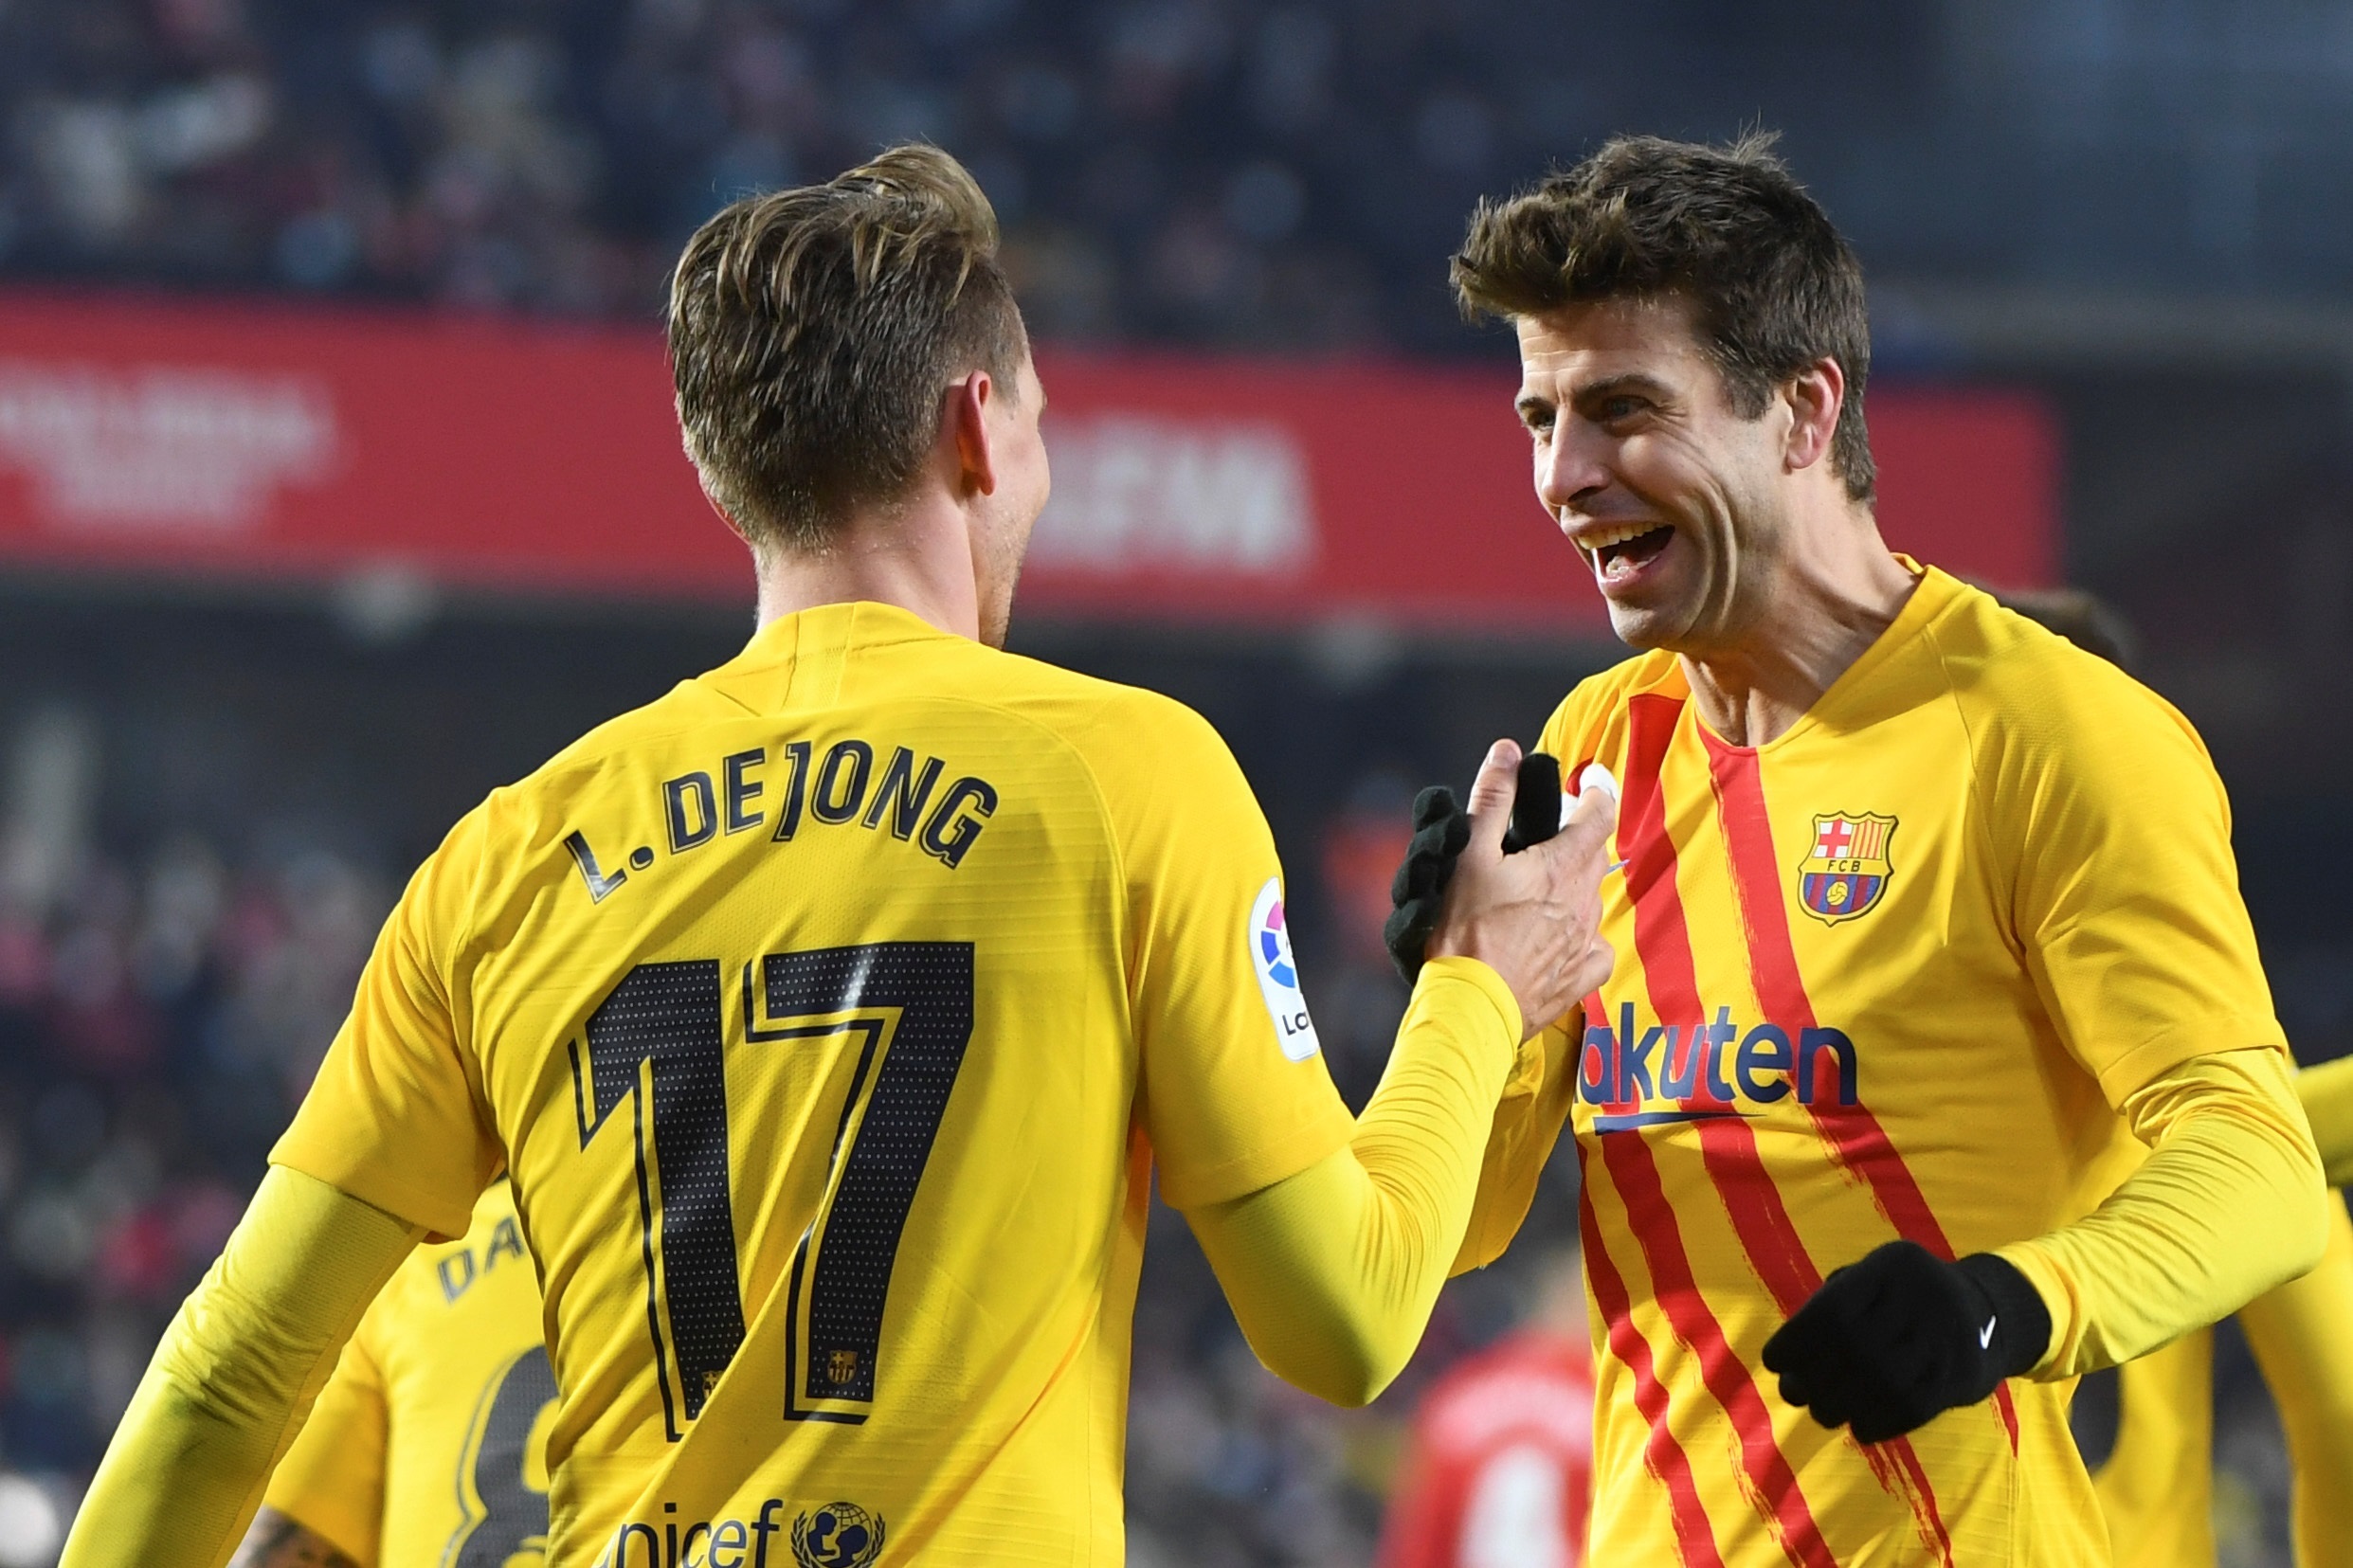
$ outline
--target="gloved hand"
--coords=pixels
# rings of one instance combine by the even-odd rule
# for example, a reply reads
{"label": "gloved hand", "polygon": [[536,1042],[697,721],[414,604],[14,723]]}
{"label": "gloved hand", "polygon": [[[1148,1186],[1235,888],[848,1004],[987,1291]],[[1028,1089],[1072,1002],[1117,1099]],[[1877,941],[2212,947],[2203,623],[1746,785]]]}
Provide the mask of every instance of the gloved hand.
{"label": "gloved hand", "polygon": [[1911,1240],[1880,1245],[1859,1262],[1836,1271],[1763,1347],[1764,1365],[1779,1376],[1781,1396],[1828,1428],[1849,1426],[1857,1441],[1880,1442],[1910,1433],[1947,1410],[1986,1399],[2004,1378],[2022,1375],[2042,1358],[2052,1330],[2048,1309],[2025,1276],[1999,1255],[1980,1253],[1948,1264]]}
{"label": "gloved hand", "polygon": [[[1408,986],[1415,982],[1423,963],[1426,946],[1442,911],[1444,894],[1457,860],[1470,840],[1469,817],[1449,788],[1433,785],[1419,792],[1413,804],[1414,835],[1391,885],[1393,910],[1384,926],[1384,943]],[[1520,759],[1511,823],[1502,841],[1505,853],[1517,853],[1558,834],[1562,818],[1562,781],[1558,759],[1532,751]]]}

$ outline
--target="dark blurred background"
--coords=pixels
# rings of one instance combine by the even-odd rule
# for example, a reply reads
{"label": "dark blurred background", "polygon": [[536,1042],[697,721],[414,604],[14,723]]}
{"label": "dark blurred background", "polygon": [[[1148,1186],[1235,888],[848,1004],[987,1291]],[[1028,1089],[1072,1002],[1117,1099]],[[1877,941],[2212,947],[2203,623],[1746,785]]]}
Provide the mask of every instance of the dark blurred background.
{"label": "dark blurred background", "polygon": [[[1024,309],[1050,346],[1508,368],[1509,340],[1455,317],[1443,268],[1469,209],[1625,130],[1716,138],[1765,126],[1860,251],[1873,284],[1875,386],[2022,389],[2044,401],[2059,439],[2062,576],[2118,604],[2143,640],[2142,674],[2199,725],[2234,794],[2241,866],[2284,1018],[2307,1061],[2353,1047],[2353,726],[2346,723],[2353,572],[2353,8],[2286,0],[2036,0],[1602,6],[1432,0],[1075,5],[1047,0],[485,0],[435,6],[329,0],[0,0],[0,295],[305,298],[400,320],[523,316],[651,326],[679,242],[719,204],[750,189],[827,176],[894,138],[933,138],[968,162],[999,206]],[[376,926],[407,872],[461,811],[599,719],[730,655],[750,625],[744,603],[74,569],[0,562],[0,1568],[43,1565],[164,1320],[224,1237],[339,1018]],[[1404,802],[1421,782],[1462,779],[1493,734],[1530,738],[1560,694],[1614,654],[1588,633],[1270,622],[1241,628],[1060,613],[1016,622],[1018,647],[1192,702],[1228,736],[1269,809],[1286,859],[1311,999],[1344,1090],[1369,1091],[1403,1000],[1375,936]],[[1452,1287],[1416,1368],[1371,1411],[1342,1415],[1280,1387],[1249,1360],[1182,1224],[1158,1215],[1138,1322],[1130,1487],[1138,1564],[1363,1563],[1415,1392],[1526,1311],[1538,1255],[1574,1241],[1573,1173],[1563,1162],[1514,1260]],[[2285,1461],[2260,1381],[2228,1335],[2218,1359],[2217,1523],[2227,1563],[2285,1563]]]}

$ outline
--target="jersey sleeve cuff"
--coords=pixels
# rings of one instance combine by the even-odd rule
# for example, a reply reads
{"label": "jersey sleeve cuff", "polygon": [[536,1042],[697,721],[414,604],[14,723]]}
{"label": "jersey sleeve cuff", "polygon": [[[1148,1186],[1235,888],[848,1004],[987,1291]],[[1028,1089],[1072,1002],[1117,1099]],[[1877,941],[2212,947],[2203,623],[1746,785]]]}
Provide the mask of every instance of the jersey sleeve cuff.
{"label": "jersey sleeve cuff", "polygon": [[333,1151],[317,1147],[298,1125],[280,1139],[269,1155],[269,1162],[310,1177],[405,1222],[425,1228],[436,1241],[462,1237],[471,1226],[472,1204],[454,1205],[446,1196],[405,1181],[372,1165],[364,1166],[334,1157]]}
{"label": "jersey sleeve cuff", "polygon": [[1992,1254],[2012,1265],[2033,1289],[2049,1315],[2049,1336],[2041,1355],[2022,1375],[2035,1380],[2046,1380],[2076,1375],[2074,1348],[2082,1326],[2082,1305],[2064,1273],[2030,1240],[1995,1249]]}
{"label": "jersey sleeve cuff", "polygon": [[2103,1093],[2111,1106],[2121,1106],[2131,1094],[2184,1062],[2201,1056],[2237,1049],[2270,1049],[2287,1053],[2284,1032],[2274,1018],[2261,1014],[2221,1021],[2200,1020],[2175,1025],[2133,1047],[2101,1066],[2097,1073]]}

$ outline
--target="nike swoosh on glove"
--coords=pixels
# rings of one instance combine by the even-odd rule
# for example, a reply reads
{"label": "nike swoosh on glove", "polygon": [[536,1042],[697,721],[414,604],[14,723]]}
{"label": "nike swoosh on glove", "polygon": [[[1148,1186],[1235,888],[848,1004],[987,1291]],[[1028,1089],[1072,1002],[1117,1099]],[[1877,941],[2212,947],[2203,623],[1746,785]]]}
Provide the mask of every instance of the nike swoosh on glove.
{"label": "nike swoosh on glove", "polygon": [[1911,1240],[1884,1243],[1855,1264],[1837,1270],[1763,1347],[1764,1365],[1779,1376],[1781,1396],[1828,1428],[1848,1426],[1859,1442],[1880,1442],[1912,1432],[1945,1411],[1986,1399],[2004,1378],[2023,1375],[2042,1358],[2052,1330],[2048,1309],[2023,1273],[1997,1254],[1979,1253],[1947,1263]]}
{"label": "nike swoosh on glove", "polygon": [[[1413,805],[1414,836],[1391,883],[1392,912],[1384,925],[1384,943],[1402,977],[1412,986],[1424,962],[1426,947],[1442,913],[1443,896],[1457,859],[1469,841],[1469,817],[1449,788],[1433,785],[1418,793]],[[1542,753],[1524,754],[1518,768],[1511,820],[1503,842],[1504,853],[1516,853],[1557,834],[1561,822],[1562,781],[1558,759]]]}

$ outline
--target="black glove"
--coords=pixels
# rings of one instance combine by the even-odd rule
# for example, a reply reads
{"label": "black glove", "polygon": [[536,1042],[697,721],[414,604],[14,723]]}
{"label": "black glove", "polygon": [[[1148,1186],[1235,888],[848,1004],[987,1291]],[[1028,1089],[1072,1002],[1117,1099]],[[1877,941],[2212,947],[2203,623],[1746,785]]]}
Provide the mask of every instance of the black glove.
{"label": "black glove", "polygon": [[[1425,948],[1442,911],[1444,891],[1469,838],[1469,818],[1450,789],[1436,785],[1420,791],[1413,804],[1414,836],[1391,884],[1393,910],[1384,928],[1384,943],[1407,985],[1414,984],[1424,961]],[[1516,853],[1557,834],[1560,820],[1561,777],[1558,759],[1540,753],[1528,753],[1519,763],[1511,821],[1502,844],[1506,853]]]}
{"label": "black glove", "polygon": [[1949,1409],[1986,1399],[2003,1379],[2026,1373],[2044,1354],[2052,1328],[2048,1310],[2032,1285],[2013,1265],[1992,1253],[1977,1253],[1948,1264],[1909,1239],[1882,1244],[1858,1263],[1838,1269],[1765,1343],[1764,1365],[1780,1376],[1780,1395],[1829,1429],[1847,1425],[1859,1442],[1880,1442],[1907,1433]]}

